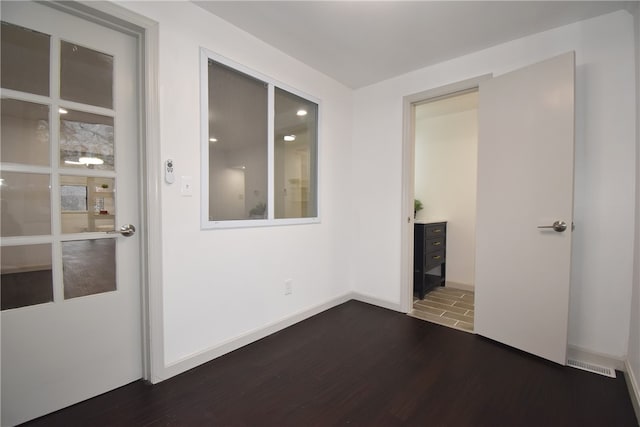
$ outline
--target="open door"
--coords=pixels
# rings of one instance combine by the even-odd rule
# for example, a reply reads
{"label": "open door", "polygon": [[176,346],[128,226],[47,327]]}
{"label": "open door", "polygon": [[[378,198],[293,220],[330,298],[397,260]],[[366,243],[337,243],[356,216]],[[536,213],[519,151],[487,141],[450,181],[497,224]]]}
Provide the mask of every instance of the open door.
{"label": "open door", "polygon": [[575,54],[571,52],[497,77],[481,83],[479,91],[479,131],[477,209],[475,332],[481,335],[563,365],[566,361],[569,290],[570,285],[574,162],[574,84]]}

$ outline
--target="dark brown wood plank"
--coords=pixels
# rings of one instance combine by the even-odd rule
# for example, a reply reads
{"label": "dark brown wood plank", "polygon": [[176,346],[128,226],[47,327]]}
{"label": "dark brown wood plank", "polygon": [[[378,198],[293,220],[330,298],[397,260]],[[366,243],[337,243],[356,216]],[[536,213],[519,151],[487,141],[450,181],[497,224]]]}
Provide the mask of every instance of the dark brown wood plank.
{"label": "dark brown wood plank", "polygon": [[436,325],[360,302],[351,301],[155,386],[137,382],[29,423],[33,426],[329,426],[337,425],[383,426],[638,426],[622,373],[614,379],[556,365],[477,336]]}

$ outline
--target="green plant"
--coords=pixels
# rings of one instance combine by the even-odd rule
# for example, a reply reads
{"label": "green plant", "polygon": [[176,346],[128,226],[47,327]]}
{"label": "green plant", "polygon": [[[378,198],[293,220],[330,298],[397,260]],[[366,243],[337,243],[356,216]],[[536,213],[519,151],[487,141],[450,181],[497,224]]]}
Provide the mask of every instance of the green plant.
{"label": "green plant", "polygon": [[416,199],[414,199],[414,213],[416,213],[421,210],[423,209],[423,204],[420,200]]}

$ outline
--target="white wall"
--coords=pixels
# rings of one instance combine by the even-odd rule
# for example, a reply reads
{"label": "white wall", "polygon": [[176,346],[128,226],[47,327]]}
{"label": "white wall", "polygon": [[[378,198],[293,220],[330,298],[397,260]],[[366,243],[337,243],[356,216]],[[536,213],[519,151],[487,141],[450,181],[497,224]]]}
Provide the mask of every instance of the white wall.
{"label": "white wall", "polygon": [[[425,208],[416,215],[416,220],[447,220],[447,253],[446,276],[449,286],[457,284],[474,286],[475,253],[474,246],[475,239],[477,152],[478,131],[477,126],[477,109],[432,116],[421,114],[422,106],[416,107],[415,138],[415,197],[423,202]],[[463,96],[475,96],[477,104],[477,93]]]}
{"label": "white wall", "polygon": [[633,256],[633,233],[628,232],[634,224],[635,172],[635,94],[633,20],[629,13],[621,11],[516,40],[366,87],[355,92],[352,179],[355,187],[354,258],[353,276],[356,291],[396,304],[400,302],[400,265],[402,146],[402,97],[489,73],[501,74],[571,50],[576,50],[576,146],[575,231],[570,307],[569,344],[591,351],[622,358],[626,353],[628,339]]}
{"label": "white wall", "polygon": [[[243,229],[199,230],[200,190],[194,187],[194,197],[180,197],[179,184],[161,186],[163,253],[164,357],[165,365],[170,365],[222,345],[243,335],[345,294],[349,291],[349,247],[347,241],[351,224],[350,150],[352,91],[188,2],[123,2],[119,5],[159,22],[160,145],[162,159],[173,158],[176,176],[192,175],[197,188],[200,181],[200,122],[199,49],[204,47],[322,100],[320,175],[321,224]],[[284,279],[293,279],[293,295],[284,297]]]}
{"label": "white wall", "polygon": [[[636,415],[640,420],[640,118],[636,123],[636,193],[635,238],[633,286],[631,302],[631,308],[629,342],[629,346],[627,356],[627,381],[632,381],[636,399]],[[636,106],[640,109],[640,53],[636,49]],[[640,4],[636,4],[635,15],[635,32],[636,46],[640,48]]]}

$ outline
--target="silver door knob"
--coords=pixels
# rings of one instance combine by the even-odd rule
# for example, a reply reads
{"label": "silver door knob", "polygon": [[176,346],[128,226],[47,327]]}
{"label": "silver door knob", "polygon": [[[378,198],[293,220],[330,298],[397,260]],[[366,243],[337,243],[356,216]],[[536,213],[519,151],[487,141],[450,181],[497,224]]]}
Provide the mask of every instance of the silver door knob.
{"label": "silver door knob", "polygon": [[543,229],[552,229],[557,232],[564,232],[567,228],[567,223],[564,221],[556,221],[552,224],[554,225],[539,226],[536,228]]}
{"label": "silver door knob", "polygon": [[135,226],[131,224],[127,224],[122,226],[121,226],[119,230],[108,231],[107,233],[110,234],[115,234],[117,233],[122,235],[126,237],[130,237],[134,235],[136,230]]}

